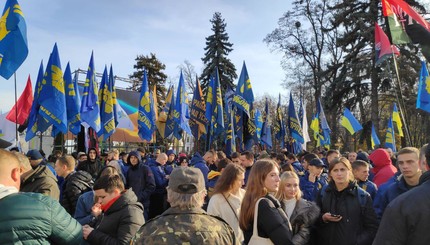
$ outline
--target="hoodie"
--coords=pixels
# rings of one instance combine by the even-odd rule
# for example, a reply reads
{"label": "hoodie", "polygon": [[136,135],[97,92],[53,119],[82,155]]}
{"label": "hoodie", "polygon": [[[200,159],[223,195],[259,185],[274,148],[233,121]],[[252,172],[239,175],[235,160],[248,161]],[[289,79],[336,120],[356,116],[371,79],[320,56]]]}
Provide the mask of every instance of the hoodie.
{"label": "hoodie", "polygon": [[369,156],[370,161],[374,162],[373,163],[374,168],[373,166],[372,172],[376,175],[374,175],[373,181],[378,187],[382,184],[389,180],[397,171],[397,169],[393,166],[389,155],[387,151],[381,148],[380,148],[376,150]]}
{"label": "hoodie", "polygon": [[192,158],[190,162],[191,166],[196,168],[200,169],[203,175],[205,180],[205,185],[207,189],[208,187],[208,175],[209,169],[206,164],[206,163],[199,153],[197,151]]}

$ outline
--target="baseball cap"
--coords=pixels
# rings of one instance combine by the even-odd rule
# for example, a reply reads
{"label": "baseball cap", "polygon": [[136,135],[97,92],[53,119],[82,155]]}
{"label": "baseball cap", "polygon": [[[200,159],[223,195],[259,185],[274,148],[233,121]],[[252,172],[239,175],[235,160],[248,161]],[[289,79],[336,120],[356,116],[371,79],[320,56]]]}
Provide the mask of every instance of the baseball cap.
{"label": "baseball cap", "polygon": [[205,183],[204,178],[202,173],[198,168],[179,167],[174,169],[170,175],[168,187],[172,191],[183,194],[193,194],[201,191],[205,189]]}
{"label": "baseball cap", "polygon": [[39,151],[35,149],[30,150],[28,151],[26,156],[30,158],[30,160],[36,160],[43,159],[43,157]]}
{"label": "baseball cap", "polygon": [[309,163],[310,166],[323,167],[324,167],[324,163],[322,162],[323,161],[317,158],[313,158],[315,159],[312,159]]}

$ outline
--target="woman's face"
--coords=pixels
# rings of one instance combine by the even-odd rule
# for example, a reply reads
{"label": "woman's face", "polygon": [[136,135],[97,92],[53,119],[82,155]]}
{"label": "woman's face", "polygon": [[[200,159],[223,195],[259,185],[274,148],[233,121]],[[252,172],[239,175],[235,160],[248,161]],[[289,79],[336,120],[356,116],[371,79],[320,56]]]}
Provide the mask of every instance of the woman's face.
{"label": "woman's face", "polygon": [[295,178],[287,178],[289,179],[285,180],[284,191],[285,196],[287,200],[295,198],[299,190],[299,180]]}
{"label": "woman's face", "polygon": [[242,173],[240,174],[239,174],[233,184],[231,192],[235,193],[244,185],[244,181],[245,175],[246,174]]}
{"label": "woman's face", "polygon": [[344,184],[349,183],[350,177],[350,172],[346,166],[343,163],[339,162],[334,167],[330,172],[330,175],[331,177],[335,183],[336,184]]}
{"label": "woman's face", "polygon": [[268,191],[269,192],[275,192],[278,190],[280,181],[279,172],[279,171],[275,166],[270,173],[267,175],[264,181],[264,186]]}

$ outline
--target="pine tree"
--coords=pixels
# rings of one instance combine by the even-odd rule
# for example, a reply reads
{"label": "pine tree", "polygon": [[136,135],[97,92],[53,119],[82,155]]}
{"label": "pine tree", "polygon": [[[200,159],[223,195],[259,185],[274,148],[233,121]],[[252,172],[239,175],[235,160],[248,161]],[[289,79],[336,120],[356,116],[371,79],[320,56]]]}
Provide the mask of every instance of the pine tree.
{"label": "pine tree", "polygon": [[147,56],[143,55],[138,55],[136,59],[136,63],[134,66],[135,71],[130,77],[134,82],[130,89],[141,92],[140,91],[143,78],[143,72],[146,68],[148,79],[148,84],[150,89],[152,90],[155,84],[157,91],[156,90],[159,109],[164,102],[165,97],[166,93],[166,89],[165,87],[167,76],[163,71],[165,70],[166,66],[157,59],[155,53],[151,53]]}
{"label": "pine tree", "polygon": [[203,90],[205,91],[210,81],[211,76],[215,70],[215,67],[218,67],[220,83],[222,88],[223,95],[228,87],[234,88],[233,81],[237,78],[236,69],[232,62],[226,56],[233,50],[232,48],[233,44],[228,41],[229,37],[225,30],[226,24],[222,18],[221,13],[217,12],[213,16],[212,20],[209,21],[213,24],[211,29],[214,33],[206,38],[205,57],[201,59],[204,63],[204,68],[203,72],[200,77],[201,85]]}

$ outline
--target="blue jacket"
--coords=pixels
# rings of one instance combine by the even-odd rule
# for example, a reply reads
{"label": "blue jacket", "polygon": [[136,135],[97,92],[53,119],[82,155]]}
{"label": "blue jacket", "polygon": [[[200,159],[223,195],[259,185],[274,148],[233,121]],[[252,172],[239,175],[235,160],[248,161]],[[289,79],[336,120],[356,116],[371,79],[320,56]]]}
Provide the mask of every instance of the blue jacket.
{"label": "blue jacket", "polygon": [[324,186],[328,184],[327,176],[324,174],[320,175],[320,177],[317,177],[315,182],[313,183],[309,181],[309,172],[307,172],[301,177],[300,178],[300,188],[303,193],[303,198],[309,201],[315,201],[318,193]]}
{"label": "blue jacket", "polygon": [[379,187],[374,200],[373,201],[373,206],[378,219],[381,219],[383,211],[382,209],[384,196],[385,193],[390,186],[392,184],[400,180],[398,180],[400,173],[400,171],[399,171],[385,183],[380,186]]}
{"label": "blue jacket", "polygon": [[137,197],[139,202],[143,204],[145,208],[149,207],[150,198],[151,194],[155,191],[155,183],[154,176],[150,168],[143,163],[139,163],[134,166],[130,166],[126,176],[127,182],[127,188],[131,188]]}
{"label": "blue jacket", "polygon": [[94,218],[91,213],[92,206],[93,206],[95,201],[94,198],[94,191],[90,191],[82,194],[79,198],[77,202],[75,211],[74,216],[75,219],[82,225],[89,224],[93,219]]}
{"label": "blue jacket", "polygon": [[367,181],[358,181],[357,184],[364,190],[369,193],[372,199],[373,200],[374,200],[378,189],[376,185],[377,184],[375,184],[369,180],[365,180]]}
{"label": "blue jacket", "polygon": [[155,193],[167,193],[167,192],[166,188],[168,184],[168,180],[165,175],[170,175],[171,171],[171,166],[162,165],[155,161],[151,161],[149,167],[150,167],[154,177],[156,187],[155,189]]}
{"label": "blue jacket", "polygon": [[299,161],[296,161],[291,164],[293,167],[296,173],[299,177],[305,175],[305,170]]}
{"label": "blue jacket", "polygon": [[208,187],[208,175],[209,169],[206,164],[206,163],[203,158],[202,158],[198,152],[197,151],[191,159],[190,164],[190,165],[196,168],[200,169],[203,175],[205,180],[205,185],[207,189]]}

